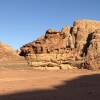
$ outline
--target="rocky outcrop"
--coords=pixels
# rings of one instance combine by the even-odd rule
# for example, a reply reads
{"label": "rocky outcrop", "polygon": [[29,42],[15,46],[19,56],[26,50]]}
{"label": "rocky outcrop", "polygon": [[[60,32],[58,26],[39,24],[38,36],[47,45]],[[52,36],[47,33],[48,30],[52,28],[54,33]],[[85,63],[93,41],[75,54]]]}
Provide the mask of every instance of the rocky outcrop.
{"label": "rocky outcrop", "polygon": [[88,46],[86,60],[83,64],[85,66],[82,66],[88,69],[97,70],[95,69],[100,69],[100,29],[96,29],[98,30],[94,30],[96,31],[92,33],[91,36],[91,40],[89,42],[89,46]]}
{"label": "rocky outcrop", "polygon": [[[81,68],[92,70],[96,70],[100,69],[100,64],[98,64],[97,59],[89,59],[91,58],[87,59],[81,64]],[[100,58],[99,61],[100,63]]]}
{"label": "rocky outcrop", "polygon": [[[53,30],[50,29],[46,31],[45,35],[43,36],[42,36],[35,41],[32,42],[24,45],[25,46],[21,47],[21,51],[20,55],[24,56],[29,62],[43,62],[47,63],[49,62],[56,63],[59,68],[61,68],[62,63],[60,62],[65,61],[70,61],[81,60],[88,59],[92,58],[96,60],[98,65],[100,62],[100,35],[100,23],[99,21],[85,20],[78,20],[74,22],[73,27],[63,27],[61,31]],[[62,66],[66,66],[68,65],[64,65]],[[71,64],[70,66],[72,66]],[[86,67],[86,64],[85,65]]]}
{"label": "rocky outcrop", "polygon": [[94,59],[98,57],[100,57],[100,29],[96,30],[94,30],[96,31],[92,33],[91,36],[91,40],[89,42],[89,46],[87,50],[87,54],[89,58],[94,58]]}
{"label": "rocky outcrop", "polygon": [[20,57],[11,47],[1,42],[0,43],[0,62],[7,61],[19,61],[17,60],[21,61],[19,60],[24,60],[24,58]]}
{"label": "rocky outcrop", "polygon": [[98,29],[100,29],[100,22],[89,20],[77,20],[79,21],[75,21],[74,24],[72,32],[73,38],[75,42],[75,46],[77,49],[79,54],[85,55],[84,54],[86,55],[87,50],[90,39],[91,41],[91,36],[94,31]]}

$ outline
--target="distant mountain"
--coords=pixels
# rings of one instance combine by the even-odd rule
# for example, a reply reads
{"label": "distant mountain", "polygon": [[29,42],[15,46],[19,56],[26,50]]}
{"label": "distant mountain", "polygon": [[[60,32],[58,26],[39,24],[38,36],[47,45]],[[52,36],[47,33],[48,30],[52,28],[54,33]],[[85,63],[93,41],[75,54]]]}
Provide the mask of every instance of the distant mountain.
{"label": "distant mountain", "polygon": [[17,61],[23,59],[23,58],[18,55],[15,50],[14,50],[9,46],[8,45],[1,42],[0,43],[0,62],[3,61]]}

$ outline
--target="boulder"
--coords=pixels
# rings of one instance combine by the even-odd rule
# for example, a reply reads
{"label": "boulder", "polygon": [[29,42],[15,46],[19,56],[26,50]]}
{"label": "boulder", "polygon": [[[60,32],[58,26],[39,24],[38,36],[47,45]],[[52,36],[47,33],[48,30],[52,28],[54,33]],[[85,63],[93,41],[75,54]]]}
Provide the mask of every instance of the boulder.
{"label": "boulder", "polygon": [[61,64],[60,67],[60,69],[65,70],[70,69],[74,69],[72,68],[74,67],[69,64]]}
{"label": "boulder", "polygon": [[81,64],[81,68],[92,70],[96,70],[100,69],[100,63],[98,63],[96,59],[88,59],[83,63]]}
{"label": "boulder", "polygon": [[61,68],[56,66],[54,67],[46,67],[46,70],[59,70]]}

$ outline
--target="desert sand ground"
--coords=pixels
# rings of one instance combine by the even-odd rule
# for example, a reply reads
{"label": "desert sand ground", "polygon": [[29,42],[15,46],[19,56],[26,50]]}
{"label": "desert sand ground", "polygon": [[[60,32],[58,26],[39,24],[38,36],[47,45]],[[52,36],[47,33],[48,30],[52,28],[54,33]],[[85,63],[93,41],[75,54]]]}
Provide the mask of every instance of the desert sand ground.
{"label": "desert sand ground", "polygon": [[100,100],[100,71],[79,70],[70,70],[62,71],[64,70],[55,71],[37,70],[20,70],[4,69],[0,69],[0,100]]}

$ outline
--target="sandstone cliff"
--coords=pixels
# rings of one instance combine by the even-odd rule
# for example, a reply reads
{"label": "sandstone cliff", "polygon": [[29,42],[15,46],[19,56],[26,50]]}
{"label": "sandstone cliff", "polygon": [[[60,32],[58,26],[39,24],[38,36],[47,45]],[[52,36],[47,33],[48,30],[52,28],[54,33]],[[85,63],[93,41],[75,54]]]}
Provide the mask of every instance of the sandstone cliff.
{"label": "sandstone cliff", "polygon": [[[42,62],[44,65],[44,62],[49,62],[49,64],[53,64],[55,63],[59,65],[60,67],[65,66],[63,62],[69,61],[84,60],[89,62],[92,59],[97,64],[95,68],[100,68],[100,23],[99,21],[87,20],[77,20],[75,21],[74,22],[73,27],[68,27],[70,26],[63,27],[61,31],[53,30],[50,29],[46,31],[45,35],[43,36],[42,36],[35,41],[32,42],[24,45],[25,46],[21,47],[21,51],[20,55],[24,56],[28,61],[33,63],[32,65],[34,66],[36,62]],[[87,66],[85,61],[85,63],[81,66]],[[91,66],[90,62],[88,65]],[[46,66],[48,66],[47,64]]]}

